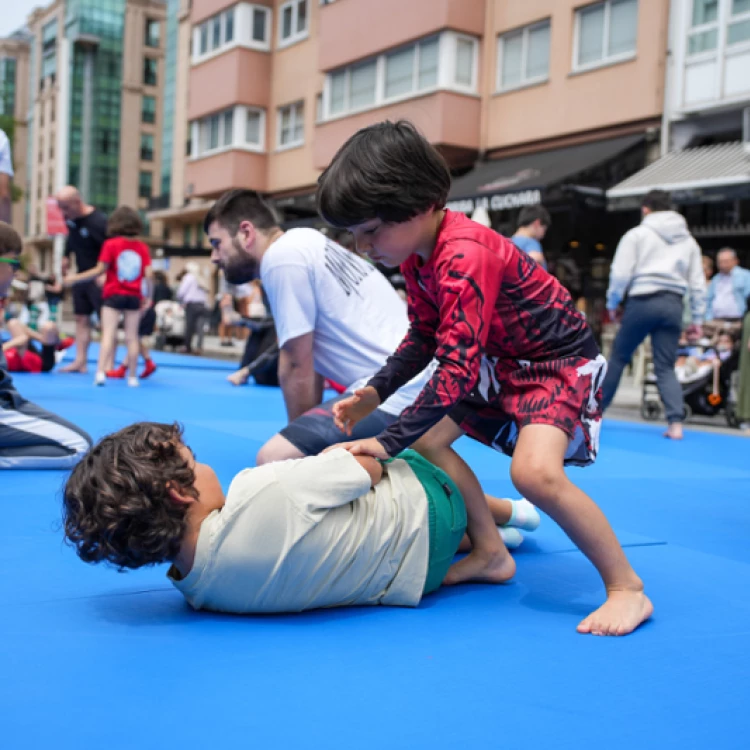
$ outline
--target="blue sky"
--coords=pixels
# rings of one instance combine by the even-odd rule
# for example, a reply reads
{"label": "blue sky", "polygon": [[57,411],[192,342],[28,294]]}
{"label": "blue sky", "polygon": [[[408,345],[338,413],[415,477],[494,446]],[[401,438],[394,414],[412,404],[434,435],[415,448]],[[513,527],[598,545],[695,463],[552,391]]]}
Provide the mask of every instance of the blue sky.
{"label": "blue sky", "polygon": [[0,14],[0,37],[6,37],[20,27],[25,24],[27,18],[35,7],[42,7],[51,3],[40,0],[1,0],[3,8]]}

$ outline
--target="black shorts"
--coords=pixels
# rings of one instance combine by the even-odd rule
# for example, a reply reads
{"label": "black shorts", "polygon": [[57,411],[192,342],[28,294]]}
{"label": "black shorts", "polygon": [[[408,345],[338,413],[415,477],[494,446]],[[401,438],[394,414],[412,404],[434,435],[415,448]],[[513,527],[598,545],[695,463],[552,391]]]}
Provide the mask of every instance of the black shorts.
{"label": "black shorts", "polygon": [[307,411],[278,433],[284,437],[306,456],[316,455],[329,446],[341,442],[364,439],[377,436],[398,418],[379,408],[355,425],[351,436],[338,429],[334,423],[332,410],[335,403],[353,394],[345,393]]}
{"label": "black shorts", "polygon": [[140,309],[140,297],[132,295],[112,295],[102,300],[102,306],[109,307],[121,311],[131,311]]}
{"label": "black shorts", "polygon": [[140,337],[151,336],[154,330],[156,321],[156,315],[154,307],[152,306],[146,309],[141,318],[139,325],[138,336]]}
{"label": "black shorts", "polygon": [[93,280],[85,283],[74,285],[72,292],[74,314],[80,316],[88,316],[95,312],[98,313],[102,303],[101,298],[101,287]]}

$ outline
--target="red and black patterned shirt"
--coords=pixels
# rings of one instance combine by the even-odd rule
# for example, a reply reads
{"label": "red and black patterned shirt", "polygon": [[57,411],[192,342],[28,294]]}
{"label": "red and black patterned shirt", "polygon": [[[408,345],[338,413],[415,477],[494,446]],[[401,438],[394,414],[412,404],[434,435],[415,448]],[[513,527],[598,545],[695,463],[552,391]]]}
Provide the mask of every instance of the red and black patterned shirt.
{"label": "red and black patterned shirt", "polygon": [[598,355],[598,349],[584,316],[576,309],[567,290],[552,276],[506,238],[458,213],[446,210],[432,255],[425,264],[415,253],[401,267],[407,286],[410,326],[405,338],[383,367],[368,383],[376,389],[382,401],[417,374],[436,356],[439,365],[413,405],[403,411],[399,419],[377,437],[392,457],[414,442],[443,417],[473,389],[478,379],[483,355],[506,360],[549,361],[576,355],[592,359]]}

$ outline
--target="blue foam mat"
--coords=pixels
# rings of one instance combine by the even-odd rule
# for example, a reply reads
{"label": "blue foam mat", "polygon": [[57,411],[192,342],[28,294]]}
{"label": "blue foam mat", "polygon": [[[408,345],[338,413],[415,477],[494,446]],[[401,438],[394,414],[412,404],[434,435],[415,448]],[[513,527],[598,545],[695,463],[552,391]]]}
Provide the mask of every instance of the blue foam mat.
{"label": "blue foam mat", "polygon": [[[594,570],[547,518],[517,553],[518,575],[509,586],[456,586],[426,598],[418,609],[356,608],[285,616],[241,617],[194,613],[165,579],[163,567],[124,574],[80,563],[60,539],[59,496],[62,472],[4,472],[0,476],[4,521],[0,529],[0,745],[8,750],[105,744],[110,748],[232,747],[307,748],[420,748],[486,747],[573,748],[604,745],[608,748],[747,748],[746,699],[750,659],[745,644],[750,604],[750,555],[747,537],[750,526],[748,442],[740,438],[689,432],[682,445],[661,439],[658,426],[606,422],[598,464],[570,473],[603,507],[656,605],[655,619],[628,639],[601,639],[576,635],[575,624],[602,599],[601,585]],[[230,387],[220,371],[167,367],[135,392],[118,382],[96,390],[85,375],[19,376],[16,383],[24,395],[78,422],[96,437],[136,420],[181,421],[200,459],[212,464],[224,483],[252,461],[259,446],[284,423],[283,399],[277,389]],[[458,446],[489,492],[511,496],[507,459],[465,439]]]}

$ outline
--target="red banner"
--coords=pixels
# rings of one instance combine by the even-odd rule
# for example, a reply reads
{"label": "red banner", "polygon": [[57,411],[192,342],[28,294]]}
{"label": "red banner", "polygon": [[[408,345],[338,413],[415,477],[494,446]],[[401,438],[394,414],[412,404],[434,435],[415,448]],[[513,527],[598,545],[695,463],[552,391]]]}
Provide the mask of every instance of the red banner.
{"label": "red banner", "polygon": [[46,201],[46,218],[47,234],[51,236],[68,234],[68,229],[64,218],[55,198],[49,197]]}

